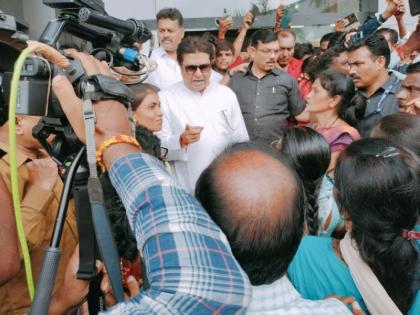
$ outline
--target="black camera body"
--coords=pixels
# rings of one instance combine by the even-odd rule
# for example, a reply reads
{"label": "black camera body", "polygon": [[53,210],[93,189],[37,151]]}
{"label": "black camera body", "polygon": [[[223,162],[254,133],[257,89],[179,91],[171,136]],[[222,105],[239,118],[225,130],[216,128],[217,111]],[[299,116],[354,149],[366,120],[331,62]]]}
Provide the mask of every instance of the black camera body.
{"label": "black camera body", "polygon": [[[124,21],[107,15],[102,0],[43,0],[44,4],[60,10],[58,18],[49,22],[42,34],[39,41],[60,50],[67,48],[72,48],[89,53],[100,59],[105,60],[112,66],[126,65],[120,53],[121,48],[132,46],[136,42],[143,43],[151,38],[151,34],[141,21],[131,19]],[[44,116],[54,118],[61,118],[65,117],[57,100],[53,95],[50,84],[51,79],[60,72],[68,77],[75,87],[79,80],[84,74],[84,70],[80,62],[70,60],[70,67],[62,72],[56,66],[38,57],[31,57],[26,60],[20,77],[17,108],[15,113],[25,115]],[[3,83],[5,98],[9,100],[10,92],[10,84],[13,73],[7,71],[4,76]]]}
{"label": "black camera body", "polygon": [[[58,50],[73,48],[90,54],[101,60],[106,60],[112,66],[126,65],[123,56],[120,52],[136,43],[143,43],[151,38],[151,34],[141,21],[130,19],[125,21],[107,15],[102,0],[43,0],[44,4],[59,10],[58,17],[48,23],[41,36],[38,40]],[[81,89],[86,77],[82,64],[77,60],[69,60],[70,66],[63,70],[43,58],[34,56],[26,59],[20,77],[16,113],[22,115],[30,115],[43,117],[33,131],[33,135],[56,160],[64,164],[78,152],[82,144],[78,140],[62,110],[58,100],[54,95],[51,86],[51,79],[59,73],[65,75],[73,85],[78,96],[82,97]],[[14,72],[4,72],[2,85],[5,100],[9,100],[10,94],[10,84]],[[50,134],[56,134],[55,141],[51,145],[47,140]]]}
{"label": "black camera body", "polygon": [[[85,73],[82,64],[77,60],[69,60],[70,65],[67,69],[62,70],[45,60],[38,57],[28,57],[24,63],[19,84],[18,100],[17,104],[16,113],[22,115],[26,115],[41,116],[57,118],[65,118],[65,114],[61,109],[61,107],[51,88],[50,80],[56,75],[61,74],[66,76],[75,87]],[[6,72],[3,79],[5,86],[10,86],[13,73]],[[5,99],[9,100],[10,94],[10,89],[5,89]]]}

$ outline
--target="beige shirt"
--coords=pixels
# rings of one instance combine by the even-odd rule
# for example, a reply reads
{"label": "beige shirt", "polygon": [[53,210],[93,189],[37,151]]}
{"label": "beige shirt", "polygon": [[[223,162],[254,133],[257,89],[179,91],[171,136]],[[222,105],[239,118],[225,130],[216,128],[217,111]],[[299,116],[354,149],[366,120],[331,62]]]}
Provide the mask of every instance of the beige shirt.
{"label": "beige shirt", "polygon": [[[19,183],[19,191],[24,229],[30,253],[33,277],[36,284],[41,267],[44,251],[49,245],[58,208],[61,193],[63,186],[62,182],[59,180],[52,191],[46,190],[40,186],[28,183],[29,179],[26,164],[30,159],[20,152],[17,152],[17,160]],[[29,311],[31,303],[30,304],[29,293],[26,283],[25,272],[22,259],[20,272],[15,277],[0,288],[0,314],[22,314]],[[56,284],[63,282],[65,269],[73,251],[78,241],[74,201],[70,200],[66,221],[64,227],[60,247],[62,251],[56,279]],[[0,175],[8,187],[11,195],[10,170],[9,156],[7,154],[0,159]],[[0,141],[0,147],[3,151],[8,152],[8,145]]]}

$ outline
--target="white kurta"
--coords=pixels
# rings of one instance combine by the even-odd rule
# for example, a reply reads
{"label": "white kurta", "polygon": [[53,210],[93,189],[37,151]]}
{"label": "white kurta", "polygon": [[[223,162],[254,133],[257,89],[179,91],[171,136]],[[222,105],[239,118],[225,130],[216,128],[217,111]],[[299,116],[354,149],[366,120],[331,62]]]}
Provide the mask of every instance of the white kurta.
{"label": "white kurta", "polygon": [[[202,171],[212,162],[215,157],[231,144],[249,140],[248,135],[236,96],[228,87],[217,83],[210,83],[203,93],[195,92],[187,88],[182,81],[175,84],[166,90],[159,92],[159,96],[164,117],[162,130],[157,134],[162,142],[161,146],[168,149],[167,158],[171,165],[176,180],[190,192],[193,192],[197,180]],[[200,140],[184,149],[180,148],[180,136],[188,123],[191,126],[200,126],[204,127],[200,135]]]}
{"label": "white kurta", "polygon": [[[167,54],[163,48],[160,47],[152,52],[151,58],[157,63],[157,68],[149,76],[145,82],[152,84],[158,87],[162,90],[167,88],[177,82],[182,81],[181,69],[177,61],[173,59]],[[219,82],[223,79],[222,75],[211,69],[210,81],[215,82]]]}

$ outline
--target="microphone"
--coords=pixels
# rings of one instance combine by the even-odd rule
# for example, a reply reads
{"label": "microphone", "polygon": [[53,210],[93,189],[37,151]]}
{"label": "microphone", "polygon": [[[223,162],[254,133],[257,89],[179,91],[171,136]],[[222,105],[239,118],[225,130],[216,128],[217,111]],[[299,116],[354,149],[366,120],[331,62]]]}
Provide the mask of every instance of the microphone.
{"label": "microphone", "polygon": [[149,58],[138,51],[134,49],[130,48],[125,48],[123,47],[119,49],[119,53],[124,59],[125,60],[137,65],[138,65],[142,68],[146,68],[147,72],[151,72],[155,70],[156,70],[157,66],[158,66],[155,60]]}
{"label": "microphone", "polygon": [[80,22],[83,22],[100,27],[110,30],[113,30],[122,33],[127,38],[133,41],[143,43],[150,39],[152,35],[150,31],[141,21],[133,19],[123,20],[113,17],[97,13],[85,7],[79,11],[79,18]]}

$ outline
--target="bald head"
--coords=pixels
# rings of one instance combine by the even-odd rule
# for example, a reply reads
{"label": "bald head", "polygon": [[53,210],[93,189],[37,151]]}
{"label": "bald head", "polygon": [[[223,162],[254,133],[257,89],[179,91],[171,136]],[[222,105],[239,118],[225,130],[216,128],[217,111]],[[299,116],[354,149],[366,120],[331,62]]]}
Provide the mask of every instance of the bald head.
{"label": "bald head", "polygon": [[221,228],[226,235],[230,243],[234,254],[254,285],[267,284],[276,280],[282,276],[293,257],[302,236],[303,224],[303,193],[300,183],[295,174],[286,161],[270,148],[250,143],[243,143],[234,146],[226,151],[215,160],[201,175],[196,188],[196,196],[213,219]]}

